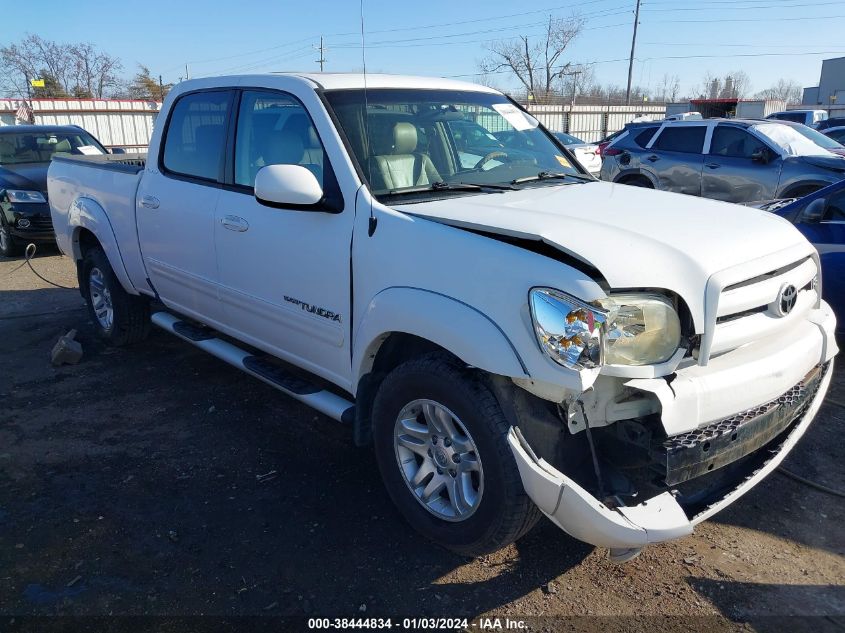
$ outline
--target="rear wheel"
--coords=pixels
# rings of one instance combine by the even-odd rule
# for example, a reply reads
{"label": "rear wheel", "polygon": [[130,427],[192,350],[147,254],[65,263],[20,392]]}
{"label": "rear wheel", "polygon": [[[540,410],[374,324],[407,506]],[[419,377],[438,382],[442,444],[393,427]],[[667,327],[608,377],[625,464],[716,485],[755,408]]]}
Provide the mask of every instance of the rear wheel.
{"label": "rear wheel", "polygon": [[381,474],[391,499],[411,526],[426,537],[462,555],[479,555],[500,549],[524,535],[538,520],[539,512],[524,491],[514,457],[507,441],[508,424],[497,401],[477,374],[466,369],[446,354],[436,353],[406,362],[387,376],[375,396],[373,414],[375,452]]}
{"label": "rear wheel", "polygon": [[20,245],[12,236],[8,227],[4,222],[0,221],[0,254],[7,257],[17,256],[21,251]]}
{"label": "rear wheel", "polygon": [[104,252],[99,248],[93,248],[86,253],[83,260],[83,273],[81,278],[84,284],[83,291],[87,300],[90,315],[100,336],[113,346],[121,346],[141,341],[148,336],[150,325],[150,314],[149,303],[146,298],[127,293],[118,281]]}
{"label": "rear wheel", "polygon": [[653,189],[654,187],[652,183],[648,178],[642,176],[638,176],[622,180],[622,184],[639,187]]}

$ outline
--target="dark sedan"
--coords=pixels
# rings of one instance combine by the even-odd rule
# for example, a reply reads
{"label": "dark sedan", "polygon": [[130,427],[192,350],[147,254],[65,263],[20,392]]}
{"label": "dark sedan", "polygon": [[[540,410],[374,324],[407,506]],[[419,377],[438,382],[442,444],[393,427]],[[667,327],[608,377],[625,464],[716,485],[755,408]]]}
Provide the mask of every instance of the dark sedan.
{"label": "dark sedan", "polygon": [[78,126],[57,126],[23,125],[0,127],[0,255],[9,256],[18,255],[28,243],[51,243],[55,240],[47,197],[46,185],[48,165],[54,155],[104,155],[108,151],[92,136]]}

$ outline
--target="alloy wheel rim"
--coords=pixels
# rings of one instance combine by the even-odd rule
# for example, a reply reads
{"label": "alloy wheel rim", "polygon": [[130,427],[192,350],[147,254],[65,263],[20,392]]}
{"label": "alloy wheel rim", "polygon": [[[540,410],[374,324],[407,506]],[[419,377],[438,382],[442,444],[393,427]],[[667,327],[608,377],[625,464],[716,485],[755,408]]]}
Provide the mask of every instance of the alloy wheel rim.
{"label": "alloy wheel rim", "polygon": [[95,267],[91,269],[89,276],[89,287],[91,302],[95,316],[98,322],[103,329],[107,331],[112,330],[114,315],[112,300],[102,272],[99,268]]}
{"label": "alloy wheel rim", "polygon": [[464,521],[474,514],[480,504],[483,495],[484,479],[481,460],[475,443],[465,426],[455,414],[438,402],[426,399],[411,401],[399,412],[394,427],[394,448],[398,466],[405,482],[414,497],[428,512],[441,519],[453,522]]}

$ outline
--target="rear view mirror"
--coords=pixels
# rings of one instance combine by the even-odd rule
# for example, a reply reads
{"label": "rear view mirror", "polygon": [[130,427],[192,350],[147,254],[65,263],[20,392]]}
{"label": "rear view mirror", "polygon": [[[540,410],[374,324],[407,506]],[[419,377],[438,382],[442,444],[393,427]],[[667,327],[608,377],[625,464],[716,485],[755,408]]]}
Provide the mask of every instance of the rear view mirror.
{"label": "rear view mirror", "polygon": [[314,174],[306,168],[300,165],[278,164],[264,167],[259,170],[256,176],[254,188],[255,196],[259,203],[271,207],[307,210],[319,204],[323,199],[323,191]]}
{"label": "rear view mirror", "polygon": [[826,200],[823,198],[818,198],[811,201],[804,209],[797,220],[802,223],[813,224],[821,222],[824,216],[826,208]]}
{"label": "rear view mirror", "polygon": [[769,151],[765,148],[762,147],[757,149],[752,153],[751,157],[752,161],[761,163],[765,164],[769,162],[770,158]]}

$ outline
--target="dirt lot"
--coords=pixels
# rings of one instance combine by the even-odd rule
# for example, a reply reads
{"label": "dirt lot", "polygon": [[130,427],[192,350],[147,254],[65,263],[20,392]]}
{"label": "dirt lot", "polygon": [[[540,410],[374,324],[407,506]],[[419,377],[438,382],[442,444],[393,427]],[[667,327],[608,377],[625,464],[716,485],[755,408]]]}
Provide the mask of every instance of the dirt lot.
{"label": "dirt lot", "polygon": [[[461,559],[419,538],[396,514],[382,488],[371,452],[354,448],[349,430],[161,331],[155,331],[146,344],[123,350],[107,349],[96,340],[77,291],[51,288],[24,269],[8,274],[19,262],[0,259],[0,611],[0,631],[11,616],[43,615],[388,616],[615,616],[600,621],[603,629],[627,629],[636,614],[640,628],[714,628],[717,616],[751,624],[738,629],[838,631],[845,629],[845,502],[776,473],[739,502],[681,541],[652,547],[630,564],[613,566],[604,554],[566,536],[546,521],[518,544],[480,560]],[[786,463],[792,471],[834,488],[845,488],[845,370],[837,370],[834,388],[811,430]],[[86,354],[80,365],[52,368],[48,354],[58,335],[77,327]],[[71,261],[50,254],[36,258],[35,268],[56,282],[76,286]],[[528,619],[532,630],[556,630],[596,621]],[[255,477],[276,470],[278,477],[261,482]],[[788,620],[782,616],[823,616],[808,620]]]}

